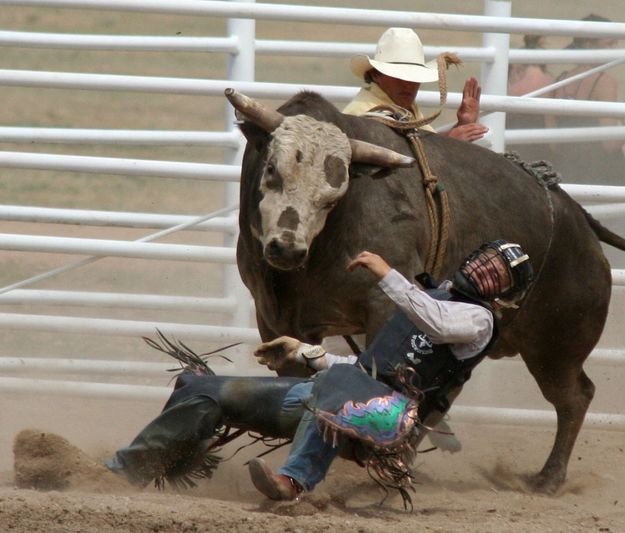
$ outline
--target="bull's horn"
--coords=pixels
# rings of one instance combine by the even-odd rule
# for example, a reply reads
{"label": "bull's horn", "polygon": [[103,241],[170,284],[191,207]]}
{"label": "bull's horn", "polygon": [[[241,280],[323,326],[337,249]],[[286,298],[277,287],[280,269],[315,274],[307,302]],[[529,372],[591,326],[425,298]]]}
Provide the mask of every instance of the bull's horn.
{"label": "bull's horn", "polygon": [[364,163],[388,168],[409,167],[415,163],[415,159],[386,148],[359,140],[350,139],[352,154],[352,162]]}
{"label": "bull's horn", "polygon": [[236,110],[243,114],[245,118],[252,122],[267,132],[271,133],[279,126],[284,118],[282,114],[265,106],[262,104],[242,94],[231,88],[227,88],[224,93],[227,98]]}

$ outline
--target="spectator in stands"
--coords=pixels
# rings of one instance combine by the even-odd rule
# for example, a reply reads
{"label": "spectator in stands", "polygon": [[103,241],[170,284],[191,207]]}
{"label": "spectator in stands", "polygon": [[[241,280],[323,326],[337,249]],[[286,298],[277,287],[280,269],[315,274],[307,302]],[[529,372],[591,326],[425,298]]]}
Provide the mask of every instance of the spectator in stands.
{"label": "spectator in stands", "polygon": [[[625,160],[622,140],[606,140],[608,141],[553,144],[552,160],[557,170],[562,173],[565,182],[621,185],[625,184]],[[610,102],[618,101],[618,87],[616,79],[606,71],[596,73],[551,92],[552,97],[561,99],[594,100]],[[591,117],[559,116],[548,116],[547,121],[548,127],[578,127],[615,126],[619,124],[619,120],[607,116],[599,118]],[[595,38],[577,37],[566,47],[570,49],[598,49],[613,48],[617,46],[617,40],[612,38]],[[557,80],[562,80],[589,70],[593,65],[581,64],[561,73]],[[592,14],[583,18],[584,21],[609,22],[611,20],[598,15]]]}
{"label": "spectator in stands", "polygon": [[[509,69],[508,84],[508,96],[522,96],[529,93],[547,86],[553,83],[554,79],[544,64],[511,64]],[[541,114],[519,113],[508,113],[506,119],[506,129],[542,129],[546,127],[545,116]],[[512,145],[515,151],[519,152],[520,156],[526,161],[551,160],[550,146],[544,143],[524,144],[516,146]],[[543,36],[525,35],[523,49],[540,49],[544,48]]]}

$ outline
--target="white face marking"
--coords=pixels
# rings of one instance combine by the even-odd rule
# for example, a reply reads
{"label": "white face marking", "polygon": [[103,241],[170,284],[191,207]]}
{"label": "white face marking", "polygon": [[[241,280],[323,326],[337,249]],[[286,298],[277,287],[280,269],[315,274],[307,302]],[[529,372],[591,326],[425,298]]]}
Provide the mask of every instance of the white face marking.
{"label": "white face marking", "polygon": [[[300,266],[312,241],[324,227],[328,213],[345,193],[348,186],[348,168],[352,150],[347,137],[334,125],[318,121],[307,116],[299,115],[294,117],[286,117],[280,127],[274,132],[260,185],[263,198],[259,205],[261,224],[259,239],[263,245],[267,260],[279,268],[288,269]],[[272,253],[268,253],[268,246],[272,248]]]}

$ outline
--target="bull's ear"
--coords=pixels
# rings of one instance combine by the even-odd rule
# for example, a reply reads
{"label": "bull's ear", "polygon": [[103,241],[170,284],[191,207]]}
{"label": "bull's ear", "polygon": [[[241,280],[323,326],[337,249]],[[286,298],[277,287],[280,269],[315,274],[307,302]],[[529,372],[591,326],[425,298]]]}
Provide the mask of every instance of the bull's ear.
{"label": "bull's ear", "polygon": [[252,146],[258,152],[269,143],[270,138],[270,134],[252,122],[247,121],[243,121],[238,124],[241,131],[248,142],[248,145]]}

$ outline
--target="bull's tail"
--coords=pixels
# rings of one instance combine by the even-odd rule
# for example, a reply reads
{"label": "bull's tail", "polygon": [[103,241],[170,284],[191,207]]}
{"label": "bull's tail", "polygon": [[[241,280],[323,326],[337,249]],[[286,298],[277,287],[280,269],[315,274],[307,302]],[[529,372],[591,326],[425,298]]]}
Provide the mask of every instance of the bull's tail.
{"label": "bull's tail", "polygon": [[625,252],[625,239],[611,231],[604,226],[589,213],[580,206],[590,226],[600,241],[619,249]]}

